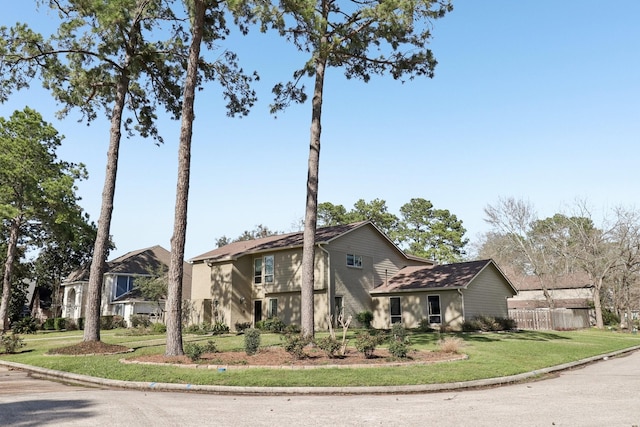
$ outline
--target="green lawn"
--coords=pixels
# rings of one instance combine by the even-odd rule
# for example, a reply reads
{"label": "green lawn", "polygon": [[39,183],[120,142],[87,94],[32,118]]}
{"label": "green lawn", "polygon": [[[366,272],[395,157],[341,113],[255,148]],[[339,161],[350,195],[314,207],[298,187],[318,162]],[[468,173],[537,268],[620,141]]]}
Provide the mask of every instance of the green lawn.
{"label": "green lawn", "polygon": [[[241,370],[228,369],[224,374],[215,370],[129,364],[120,364],[119,359],[145,354],[164,353],[165,335],[127,336],[121,331],[102,331],[101,336],[105,343],[126,345],[136,350],[132,353],[124,355],[100,356],[54,356],[45,354],[48,349],[74,344],[82,340],[82,332],[44,333],[23,336],[26,344],[21,353],[0,355],[0,359],[74,373],[119,380],[206,385],[255,386],[369,386],[434,384],[475,380],[524,373],[640,345],[640,336],[632,334],[593,330],[565,332],[538,332],[532,331],[501,333],[455,334],[465,341],[462,352],[468,355],[467,360],[419,366],[340,369],[331,368],[296,370],[254,369]],[[185,341],[196,341],[204,344],[212,338],[220,351],[244,348],[243,336],[185,336]],[[410,337],[413,349],[436,350],[439,336],[433,333],[412,333]],[[263,334],[260,339],[263,346],[281,344],[280,335]]]}

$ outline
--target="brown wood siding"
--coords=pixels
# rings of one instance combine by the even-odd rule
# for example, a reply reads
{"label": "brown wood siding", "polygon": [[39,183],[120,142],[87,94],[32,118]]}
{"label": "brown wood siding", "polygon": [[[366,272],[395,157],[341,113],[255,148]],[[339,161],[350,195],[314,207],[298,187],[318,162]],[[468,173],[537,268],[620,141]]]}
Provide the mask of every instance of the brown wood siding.
{"label": "brown wood siding", "polygon": [[507,298],[513,296],[513,292],[509,285],[503,277],[493,265],[489,265],[471,282],[467,288],[463,290],[465,311],[465,320],[469,320],[477,316],[508,317]]}

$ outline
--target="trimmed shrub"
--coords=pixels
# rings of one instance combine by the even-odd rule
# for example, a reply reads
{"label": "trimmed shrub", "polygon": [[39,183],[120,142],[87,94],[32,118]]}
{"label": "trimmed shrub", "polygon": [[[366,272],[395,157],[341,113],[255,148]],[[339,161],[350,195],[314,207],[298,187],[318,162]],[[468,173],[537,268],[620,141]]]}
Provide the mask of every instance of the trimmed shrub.
{"label": "trimmed shrub", "polygon": [[12,330],[14,334],[35,334],[39,327],[39,323],[37,319],[30,316],[23,318],[12,324]]}
{"label": "trimmed shrub", "polygon": [[392,325],[391,332],[391,338],[393,341],[397,341],[404,342],[407,337],[407,331],[404,327],[402,323],[395,323]]}
{"label": "trimmed shrub", "polygon": [[43,324],[42,326],[43,330],[54,330],[54,319],[52,318],[47,318]]}
{"label": "trimmed shrub", "polygon": [[224,323],[224,322],[219,321],[212,325],[211,330],[212,333],[217,335],[222,334],[228,333],[230,329],[229,326]]}
{"label": "trimmed shrub", "polygon": [[139,326],[146,328],[151,326],[151,322],[149,316],[144,314],[132,314],[129,319],[132,327],[134,328],[141,327]]}
{"label": "trimmed shrub", "polygon": [[431,324],[427,318],[424,318],[419,321],[418,330],[418,331],[423,332],[433,332],[434,330],[431,326]]}
{"label": "trimmed shrub", "polygon": [[371,323],[373,319],[373,315],[372,312],[368,311],[361,311],[363,312],[359,312],[356,316],[356,319],[360,324],[363,328],[370,329],[371,327]]}
{"label": "trimmed shrub", "polygon": [[341,347],[341,343],[331,336],[327,336],[316,340],[315,342],[318,347],[330,358],[334,358],[336,353]]}
{"label": "trimmed shrub", "polygon": [[284,337],[285,342],[284,349],[296,359],[303,359],[307,357],[307,355],[304,351],[305,346],[311,343],[311,338],[307,337],[302,334],[286,334]]}
{"label": "trimmed shrub", "polygon": [[388,349],[390,354],[395,358],[399,359],[403,359],[407,357],[409,350],[409,344],[405,341],[392,340],[392,341],[389,345]]}
{"label": "trimmed shrub", "polygon": [[251,322],[236,322],[234,326],[235,326],[235,330],[239,333],[241,333],[247,329],[249,329],[251,326]]}
{"label": "trimmed shrub", "polygon": [[78,318],[77,321],[77,325],[79,330],[84,330],[84,318]]}
{"label": "trimmed shrub", "polygon": [[115,316],[111,315],[100,316],[100,329],[103,330],[107,330],[114,329],[114,317]]}
{"label": "trimmed shrub", "polygon": [[198,344],[189,342],[185,344],[184,349],[185,355],[187,355],[193,362],[200,360],[201,356],[204,352],[204,347],[203,347]]}
{"label": "trimmed shrub", "polygon": [[260,345],[260,330],[253,328],[249,328],[245,330],[244,336],[245,349],[246,355],[253,355],[257,353]]}
{"label": "trimmed shrub", "polygon": [[66,319],[64,318],[54,318],[54,329],[59,331],[65,329],[66,329]]}
{"label": "trimmed shrub", "polygon": [[355,345],[356,349],[366,357],[364,358],[372,358],[376,347],[381,344],[384,339],[384,335],[373,335],[368,332],[362,332],[357,335]]}
{"label": "trimmed shrub", "polygon": [[205,353],[217,353],[218,351],[218,349],[214,341],[212,340],[208,340],[206,344],[204,345],[203,349]]}
{"label": "trimmed shrub", "polygon": [[167,329],[165,324],[158,322],[156,323],[152,323],[151,328],[152,332],[154,333],[161,334],[166,333],[166,329]]}
{"label": "trimmed shrub", "polygon": [[0,346],[2,349],[2,353],[15,353],[19,349],[25,346],[23,339],[18,335],[12,333],[11,335],[7,334],[0,335]]}
{"label": "trimmed shrub", "polygon": [[283,332],[286,326],[282,320],[277,317],[272,317],[257,323],[256,326],[265,331],[277,333]]}

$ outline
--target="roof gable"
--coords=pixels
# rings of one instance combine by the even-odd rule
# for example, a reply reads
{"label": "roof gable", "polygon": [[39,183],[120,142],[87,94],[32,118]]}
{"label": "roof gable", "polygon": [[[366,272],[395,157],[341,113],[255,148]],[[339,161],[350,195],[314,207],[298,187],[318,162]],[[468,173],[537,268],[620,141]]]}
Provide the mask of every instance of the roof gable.
{"label": "roof gable", "polygon": [[[132,251],[107,262],[105,266],[105,274],[149,275],[154,270],[162,268],[168,268],[170,264],[170,252],[161,246],[157,245],[152,247]],[[80,282],[89,280],[89,267],[74,271],[65,279],[65,283]],[[191,283],[191,264],[184,263],[183,268],[183,283]]]}
{"label": "roof gable", "polygon": [[516,293],[515,289],[493,261],[491,260],[479,260],[467,262],[438,265],[416,266],[409,266],[404,268],[391,278],[384,284],[371,291],[372,294],[379,293],[387,293],[409,291],[421,291],[445,289],[460,289],[465,288],[488,266],[493,265],[500,273],[504,279]]}
{"label": "roof gable", "polygon": [[[190,262],[207,261],[213,262],[233,260],[245,255],[265,252],[303,247],[303,232],[297,232],[280,235],[275,235],[258,239],[234,242],[192,258]],[[370,221],[363,221],[355,223],[328,227],[317,228],[315,238],[316,244],[325,244],[345,235],[354,230],[367,225],[371,225],[386,238]]]}

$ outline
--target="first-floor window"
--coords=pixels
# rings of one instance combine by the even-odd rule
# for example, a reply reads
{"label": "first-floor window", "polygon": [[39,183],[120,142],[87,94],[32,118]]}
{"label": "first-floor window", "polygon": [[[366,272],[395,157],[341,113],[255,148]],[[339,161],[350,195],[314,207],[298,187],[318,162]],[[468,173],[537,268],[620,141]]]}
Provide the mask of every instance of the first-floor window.
{"label": "first-floor window", "polygon": [[391,323],[401,323],[402,321],[401,305],[400,301],[400,297],[391,297],[390,300],[390,313]]}
{"label": "first-floor window", "polygon": [[439,295],[430,295],[427,300],[428,316],[429,323],[439,324],[442,323],[440,297]]}
{"label": "first-floor window", "polygon": [[277,317],[278,313],[278,309],[277,311],[278,305],[276,297],[271,299],[269,299],[269,311],[268,315],[270,318]]}
{"label": "first-floor window", "polygon": [[125,276],[116,276],[116,287],[114,297],[116,299],[129,292],[133,289],[134,285],[134,281],[135,277],[131,276]]}

